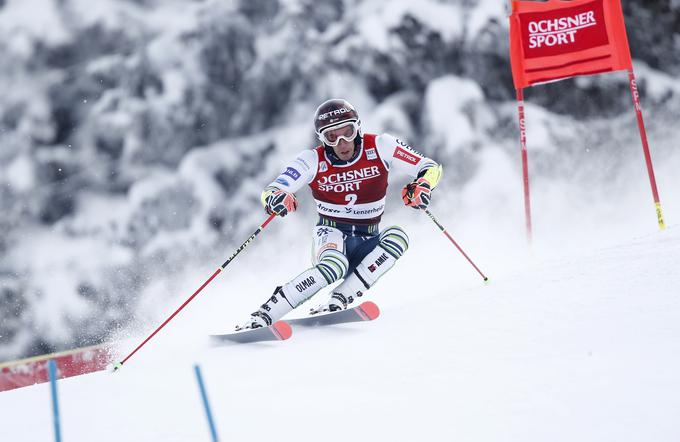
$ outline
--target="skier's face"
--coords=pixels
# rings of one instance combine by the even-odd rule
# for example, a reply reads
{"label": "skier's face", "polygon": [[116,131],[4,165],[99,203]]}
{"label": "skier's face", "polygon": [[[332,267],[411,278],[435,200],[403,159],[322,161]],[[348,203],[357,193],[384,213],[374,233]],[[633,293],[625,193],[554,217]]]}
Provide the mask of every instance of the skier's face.
{"label": "skier's face", "polygon": [[334,152],[339,159],[343,161],[348,161],[353,157],[355,148],[354,140],[350,141],[347,141],[343,139],[340,139],[338,145],[333,147]]}
{"label": "skier's face", "polygon": [[353,157],[355,148],[354,141],[358,133],[359,127],[358,123],[354,121],[348,121],[338,126],[332,127],[322,131],[319,138],[327,145],[333,148],[334,152],[338,158],[344,161],[348,161]]}

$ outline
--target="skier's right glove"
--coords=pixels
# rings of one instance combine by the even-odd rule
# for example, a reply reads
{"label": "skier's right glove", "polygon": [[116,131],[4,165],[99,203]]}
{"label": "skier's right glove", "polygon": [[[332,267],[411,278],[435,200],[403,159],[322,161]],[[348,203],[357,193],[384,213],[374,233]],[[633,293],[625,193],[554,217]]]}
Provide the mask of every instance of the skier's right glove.
{"label": "skier's right glove", "polygon": [[282,217],[286,216],[287,214],[295,211],[297,207],[297,201],[295,195],[274,187],[266,187],[262,193],[261,199],[266,211],[270,216],[273,212]]}

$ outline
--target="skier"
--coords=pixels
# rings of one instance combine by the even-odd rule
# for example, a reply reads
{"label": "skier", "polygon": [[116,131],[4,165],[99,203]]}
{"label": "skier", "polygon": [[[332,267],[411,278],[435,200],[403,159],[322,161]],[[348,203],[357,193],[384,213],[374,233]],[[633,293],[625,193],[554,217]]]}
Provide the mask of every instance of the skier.
{"label": "skier", "polygon": [[324,102],[317,108],[314,119],[315,131],[323,145],[302,152],[284,168],[282,173],[264,189],[261,199],[267,213],[284,217],[298,208],[295,193],[306,184],[311,187],[320,219],[313,230],[313,266],[283,285],[276,288],[273,294],[238,330],[268,326],[299,306],[323,288],[342,280],[326,303],[312,310],[312,314],[346,309],[392,267],[408,248],[409,238],[399,226],[391,226],[380,232],[378,227],[385,205],[389,171],[395,170],[403,172],[415,178],[402,189],[402,199],[406,205],[415,209],[424,209],[429,205],[431,191],[438,185],[443,168],[434,161],[422,155],[403,142],[389,134],[362,134],[360,119],[354,107],[344,99],[332,99]]}

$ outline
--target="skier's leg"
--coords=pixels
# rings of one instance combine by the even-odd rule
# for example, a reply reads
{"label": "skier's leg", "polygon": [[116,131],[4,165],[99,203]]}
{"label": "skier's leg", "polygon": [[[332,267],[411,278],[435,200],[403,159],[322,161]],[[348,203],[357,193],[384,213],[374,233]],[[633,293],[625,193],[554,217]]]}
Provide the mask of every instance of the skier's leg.
{"label": "skier's leg", "polygon": [[323,288],[341,279],[346,275],[349,263],[345,254],[344,235],[337,229],[324,226],[316,226],[314,230],[313,267],[306,270],[282,286],[276,288],[273,294],[257,311],[253,313],[250,321],[240,328],[253,328],[261,326],[270,325],[303,303]]}
{"label": "skier's leg", "polygon": [[339,286],[335,288],[328,304],[317,311],[333,311],[346,308],[372,286],[389,270],[393,267],[396,262],[405,252],[408,248],[409,240],[405,232],[399,226],[392,226],[385,229],[380,235],[378,244],[356,267],[344,280]]}

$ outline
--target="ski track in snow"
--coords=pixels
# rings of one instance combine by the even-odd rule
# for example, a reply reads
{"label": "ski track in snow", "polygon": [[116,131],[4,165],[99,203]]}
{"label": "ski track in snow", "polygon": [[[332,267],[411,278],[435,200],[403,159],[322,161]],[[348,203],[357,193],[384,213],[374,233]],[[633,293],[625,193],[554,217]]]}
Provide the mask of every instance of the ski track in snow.
{"label": "ski track in snow", "polygon": [[[210,435],[191,366],[200,363],[221,440],[343,441],[347,440],[584,441],[674,441],[680,436],[680,396],[676,395],[680,373],[680,291],[680,228],[672,225],[670,229],[603,246],[594,246],[563,256],[536,257],[512,263],[486,287],[468,264],[457,259],[455,250],[426,229],[415,233],[426,238],[428,246],[413,247],[393,275],[385,277],[372,291],[383,313],[375,322],[313,329],[295,328],[293,338],[287,342],[209,347],[204,338],[225,313],[229,325],[262,301],[262,295],[238,296],[233,288],[261,293],[270,281],[248,282],[248,272],[237,272],[212,289],[134,356],[118,374],[98,373],[59,381],[63,439],[73,441],[161,440],[166,441],[209,440]],[[48,383],[0,394],[0,441],[48,440],[53,436]],[[436,267],[427,287],[412,283],[407,268],[431,257],[435,246],[446,265]],[[120,345],[119,352],[124,355],[138,343],[139,336]]]}

